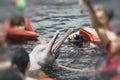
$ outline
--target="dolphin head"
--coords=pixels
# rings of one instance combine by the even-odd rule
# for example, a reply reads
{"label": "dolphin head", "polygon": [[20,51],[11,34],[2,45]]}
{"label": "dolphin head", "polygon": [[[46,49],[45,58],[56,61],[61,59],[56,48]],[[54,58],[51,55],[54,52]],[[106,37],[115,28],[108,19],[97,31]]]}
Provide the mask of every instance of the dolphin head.
{"label": "dolphin head", "polygon": [[73,29],[69,29],[60,39],[57,40],[59,41],[56,41],[59,34],[59,31],[57,31],[51,40],[48,44],[43,44],[45,45],[41,44],[37,45],[30,54],[29,57],[30,55],[30,61],[31,65],[30,70],[34,70],[38,69],[43,68],[43,67],[53,63],[55,61],[59,54],[57,52],[60,47],[66,38],[72,33]]}

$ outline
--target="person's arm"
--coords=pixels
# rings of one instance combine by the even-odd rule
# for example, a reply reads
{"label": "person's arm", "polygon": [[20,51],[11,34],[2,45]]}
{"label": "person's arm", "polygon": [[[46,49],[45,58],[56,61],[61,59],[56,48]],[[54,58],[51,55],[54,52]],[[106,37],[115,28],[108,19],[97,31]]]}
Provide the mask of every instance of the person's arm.
{"label": "person's arm", "polygon": [[61,68],[69,71],[78,72],[89,72],[87,73],[91,72],[90,73],[102,72],[104,70],[102,68],[92,69],[77,69],[69,67],[64,66],[59,64],[55,65],[59,68]]}
{"label": "person's arm", "polygon": [[80,12],[83,13],[83,1],[82,0],[78,0],[78,5],[80,9]]}
{"label": "person's arm", "polygon": [[[83,72],[88,73],[102,73],[107,74],[116,73],[116,68],[112,69],[106,67],[106,68],[101,67],[94,69],[77,69],[69,67],[64,66],[59,64],[55,65],[59,68],[70,71],[75,72],[80,72],[85,73]],[[117,73],[120,73],[120,70],[118,69],[117,68]]]}
{"label": "person's arm", "polygon": [[104,27],[103,25],[102,27],[102,25],[98,20],[94,10],[90,2],[92,0],[84,0],[84,1],[88,7],[91,21],[92,23],[93,28],[95,29],[98,34],[98,35],[100,38],[104,46],[106,46],[107,45],[109,40],[107,35],[106,32],[107,31]]}
{"label": "person's arm", "polygon": [[25,27],[27,31],[33,31],[32,27],[30,23],[30,20],[27,18],[24,19],[25,23]]}

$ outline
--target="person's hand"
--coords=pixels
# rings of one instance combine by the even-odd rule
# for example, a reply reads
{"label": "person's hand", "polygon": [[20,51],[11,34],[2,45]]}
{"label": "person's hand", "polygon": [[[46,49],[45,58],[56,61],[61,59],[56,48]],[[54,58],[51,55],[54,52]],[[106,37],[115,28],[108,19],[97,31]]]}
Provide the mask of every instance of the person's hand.
{"label": "person's hand", "polygon": [[91,73],[95,73],[102,72],[102,68],[97,68],[99,69],[90,69],[82,70],[85,72]]}
{"label": "person's hand", "polygon": [[97,69],[96,70],[96,71],[101,73],[102,71],[103,73],[103,68],[101,67]]}
{"label": "person's hand", "polygon": [[85,70],[86,72],[95,73],[102,72],[104,70],[101,68],[97,68],[99,69],[93,69]]}

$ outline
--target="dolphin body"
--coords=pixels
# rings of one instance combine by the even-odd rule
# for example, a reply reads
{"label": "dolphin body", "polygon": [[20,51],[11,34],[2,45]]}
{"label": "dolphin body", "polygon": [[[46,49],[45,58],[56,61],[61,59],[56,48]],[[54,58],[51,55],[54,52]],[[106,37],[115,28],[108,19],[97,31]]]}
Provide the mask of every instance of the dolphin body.
{"label": "dolphin body", "polygon": [[59,31],[57,31],[51,40],[48,44],[43,44],[45,45],[41,44],[37,45],[32,51],[29,55],[30,59],[30,64],[31,64],[30,68],[31,72],[33,70],[37,70],[42,68],[48,65],[53,63],[56,59],[58,57],[59,53],[57,53],[58,50],[66,38],[72,33],[73,29],[72,28],[68,30],[55,44],[55,42],[59,34]]}

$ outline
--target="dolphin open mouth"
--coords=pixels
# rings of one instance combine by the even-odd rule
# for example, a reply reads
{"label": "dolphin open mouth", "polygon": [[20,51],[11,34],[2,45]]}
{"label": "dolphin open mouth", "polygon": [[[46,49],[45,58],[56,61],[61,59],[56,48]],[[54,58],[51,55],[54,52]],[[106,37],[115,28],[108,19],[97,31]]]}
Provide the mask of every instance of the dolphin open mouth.
{"label": "dolphin open mouth", "polygon": [[73,31],[73,28],[70,28],[63,36],[59,38],[57,42],[54,44],[51,51],[54,53],[57,52],[57,51],[62,44],[66,39]]}
{"label": "dolphin open mouth", "polygon": [[33,70],[38,69],[47,65],[51,63],[53,63],[53,61],[57,58],[59,54],[57,54],[57,51],[66,38],[72,33],[73,29],[69,29],[60,39],[57,40],[59,41],[56,41],[59,34],[59,31],[57,31],[49,43],[45,45],[37,45],[30,54],[30,58],[31,68],[29,69]]}
{"label": "dolphin open mouth", "polygon": [[[71,27],[63,36],[59,38],[57,42],[56,41],[59,34],[59,31],[56,32],[52,39],[48,44],[49,45],[48,48],[48,52],[52,53],[52,54],[57,52],[57,51],[62,44],[66,39],[73,31],[73,29]],[[56,42],[56,43],[55,44],[55,42]]]}

